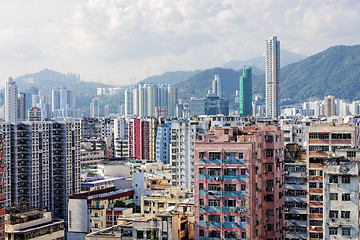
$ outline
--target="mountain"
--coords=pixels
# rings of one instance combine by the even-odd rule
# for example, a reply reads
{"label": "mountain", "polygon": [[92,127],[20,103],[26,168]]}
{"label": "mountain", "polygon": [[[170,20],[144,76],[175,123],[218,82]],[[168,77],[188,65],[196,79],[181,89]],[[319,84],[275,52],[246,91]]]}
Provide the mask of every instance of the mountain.
{"label": "mountain", "polygon": [[312,97],[322,98],[326,95],[333,95],[338,98],[352,100],[356,100],[360,99],[360,45],[348,46],[339,45],[337,46],[331,47],[324,51],[316,54],[307,58],[302,61],[288,65],[281,69],[281,80],[280,84],[281,94],[281,98],[291,98],[297,101],[304,101]]}
{"label": "mountain", "polygon": [[33,87],[41,89],[47,94],[51,93],[51,90],[57,86],[64,86],[68,89],[74,91],[74,93],[80,96],[87,95],[96,95],[97,88],[104,87],[113,87],[110,85],[93,82],[85,82],[80,80],[80,75],[72,73],[65,74],[48,69],[44,69],[39,72],[27,74],[22,76],[17,77],[14,79],[19,87],[20,91],[24,91],[29,89]]}
{"label": "mountain", "polygon": [[184,81],[188,79],[194,75],[202,71],[200,70],[197,70],[193,71],[181,71],[171,72],[167,72],[161,75],[152,76],[145,79],[139,82],[140,83],[154,83],[158,84],[163,83],[176,84],[180,82]]}
{"label": "mountain", "polygon": [[[230,68],[236,70],[240,69],[245,66],[249,66],[256,67],[264,71],[265,71],[265,56],[259,56],[261,57],[257,57],[246,60],[232,60],[228,62],[221,66],[223,68]],[[298,62],[306,58],[306,56],[300,54],[294,53],[284,49],[281,49],[280,54],[280,58],[281,66],[283,67],[289,64],[293,63]]]}

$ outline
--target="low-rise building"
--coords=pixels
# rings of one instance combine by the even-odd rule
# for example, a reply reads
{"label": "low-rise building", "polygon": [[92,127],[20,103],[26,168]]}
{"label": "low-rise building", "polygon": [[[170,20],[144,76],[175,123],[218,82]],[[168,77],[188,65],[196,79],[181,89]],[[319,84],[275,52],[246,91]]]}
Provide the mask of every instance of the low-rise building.
{"label": "low-rise building", "polygon": [[147,240],[145,239],[174,240],[190,240],[194,239],[193,231],[191,228],[192,224],[189,220],[188,215],[182,212],[174,210],[150,215],[146,214],[136,214],[125,216],[120,216],[118,219],[118,225],[102,230],[98,232],[86,235],[86,240],[101,240],[118,239],[125,240],[140,239]]}
{"label": "low-rise building", "polygon": [[117,189],[113,187],[83,193],[75,195],[69,196],[68,207],[68,239],[71,240],[84,239],[85,235],[91,232],[95,232],[110,226],[116,222],[116,215],[132,214],[132,208],[124,208],[130,204],[134,203],[133,202],[134,189],[130,188],[126,189]]}
{"label": "low-rise building", "polygon": [[177,208],[181,202],[185,200],[185,195],[181,193],[181,188],[172,187],[167,190],[163,191],[152,192],[151,194],[141,196],[141,212],[144,213],[155,213],[164,211],[170,207],[175,207]]}
{"label": "low-rise building", "polygon": [[5,235],[6,239],[13,240],[21,239],[42,240],[49,240],[53,239],[60,240],[65,239],[64,234],[64,220],[58,220],[52,219],[52,215],[51,212],[42,211],[38,210],[31,210],[16,208],[12,209],[8,209],[9,214],[6,214],[5,221]]}

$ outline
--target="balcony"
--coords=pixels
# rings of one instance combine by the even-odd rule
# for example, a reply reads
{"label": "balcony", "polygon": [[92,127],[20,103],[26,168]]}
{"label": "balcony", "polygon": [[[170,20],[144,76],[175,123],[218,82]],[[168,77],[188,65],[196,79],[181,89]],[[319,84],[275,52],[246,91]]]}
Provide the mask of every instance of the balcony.
{"label": "balcony", "polygon": [[99,210],[103,209],[106,207],[103,205],[99,205],[95,204],[97,205],[91,204],[93,205],[89,205],[88,208],[88,209]]}
{"label": "balcony", "polygon": [[219,159],[201,159],[199,160],[199,164],[216,165],[228,164],[245,165],[245,161],[244,159],[228,158],[223,160]]}
{"label": "balcony", "polygon": [[205,174],[199,174],[199,180],[212,181],[245,181],[246,177],[245,175],[226,176],[222,175],[212,176]]}
{"label": "balcony", "polygon": [[244,222],[239,223],[233,222],[224,222],[200,221],[199,224],[200,227],[215,227],[230,228],[234,228],[236,229],[240,228],[242,229],[246,229],[246,223]]}
{"label": "balcony", "polygon": [[204,197],[228,197],[241,198],[245,198],[246,196],[246,192],[244,191],[236,191],[232,192],[218,191],[204,190],[200,190],[199,192],[199,196]]}

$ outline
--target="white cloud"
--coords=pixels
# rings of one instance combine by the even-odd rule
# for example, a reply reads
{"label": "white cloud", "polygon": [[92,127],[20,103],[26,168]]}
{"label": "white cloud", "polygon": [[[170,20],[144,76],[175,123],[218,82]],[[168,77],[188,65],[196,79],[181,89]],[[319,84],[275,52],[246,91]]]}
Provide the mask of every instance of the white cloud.
{"label": "white cloud", "polygon": [[0,13],[4,19],[0,24],[0,67],[4,70],[0,76],[5,81],[9,75],[16,76],[30,71],[37,71],[45,67],[53,68],[65,72],[78,72],[87,80],[100,80],[114,83],[125,83],[136,76],[139,81],[148,74],[158,74],[171,70],[186,70],[219,66],[231,59],[246,59],[264,54],[265,40],[273,34],[277,34],[283,48],[305,54],[311,54],[325,49],[330,46],[338,44],[356,44],[360,38],[360,29],[357,25],[360,21],[360,2],[356,0],[335,1],[331,0],[300,0],[296,1],[276,0],[181,0],[174,1],[162,0],[89,0],[71,1],[49,0],[28,1],[14,0],[5,4],[0,2]]}

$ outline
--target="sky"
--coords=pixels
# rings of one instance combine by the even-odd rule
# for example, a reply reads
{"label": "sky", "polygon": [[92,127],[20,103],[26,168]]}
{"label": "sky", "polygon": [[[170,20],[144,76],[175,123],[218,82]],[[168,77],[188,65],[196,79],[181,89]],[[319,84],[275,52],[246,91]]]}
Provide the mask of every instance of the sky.
{"label": "sky", "polygon": [[10,77],[16,77],[28,73],[34,73],[46,68],[66,73],[71,72],[80,74],[82,81],[94,81],[117,85],[124,85],[137,82],[147,77],[170,71],[204,69],[220,66],[230,60],[244,60],[263,55],[265,51],[265,40],[276,34],[282,48],[305,55],[311,55],[335,45],[349,45],[360,44],[360,0],[354,0],[197,0],[22,0],[0,1],[0,83],[4,83]]}

